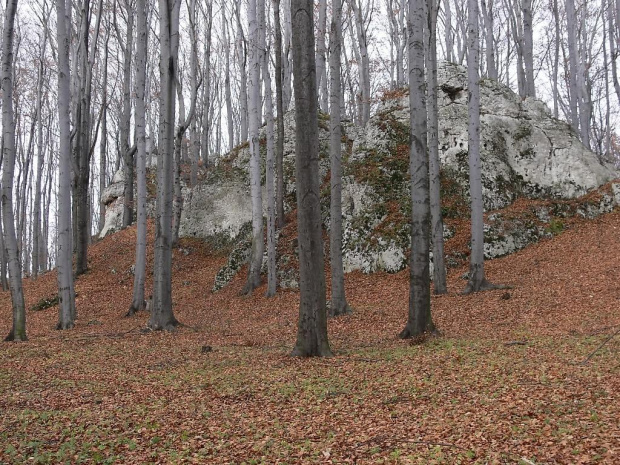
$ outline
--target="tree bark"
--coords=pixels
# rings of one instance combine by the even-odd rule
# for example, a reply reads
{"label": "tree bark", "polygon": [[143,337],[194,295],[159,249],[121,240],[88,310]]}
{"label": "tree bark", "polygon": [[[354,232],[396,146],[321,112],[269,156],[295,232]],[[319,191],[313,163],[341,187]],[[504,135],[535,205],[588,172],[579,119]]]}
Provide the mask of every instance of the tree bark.
{"label": "tree bark", "polygon": [[327,329],[323,248],[320,205],[319,178],[318,110],[317,105],[314,33],[313,2],[309,0],[292,0],[291,10],[293,21],[293,61],[296,131],[296,175],[298,228],[299,234],[300,301],[297,340],[292,356],[332,356],[328,341]]}
{"label": "tree bark", "polygon": [[423,0],[410,0],[409,5],[409,66],[410,112],[411,123],[410,130],[410,168],[412,209],[409,310],[406,326],[400,334],[400,338],[408,338],[436,330],[431,317],[430,294],[430,271],[429,262],[431,217],[430,210],[429,177],[429,160],[427,152],[427,128],[424,41],[425,8]]}
{"label": "tree bark", "polygon": [[429,0],[428,7],[428,49],[427,56],[428,100],[427,104],[428,122],[429,184],[430,191],[431,227],[433,259],[433,278],[435,294],[447,294],[445,255],[444,249],[443,222],[441,207],[441,198],[440,167],[438,140],[438,109],[437,94],[438,90],[437,71],[436,29],[438,12],[438,2],[434,0]]}
{"label": "tree bark", "polygon": [[317,88],[320,104],[320,110],[324,113],[328,113],[328,106],[329,96],[327,82],[326,61],[326,47],[325,43],[327,24],[327,0],[319,0],[319,9],[318,24],[317,39],[316,62],[317,84]]}
{"label": "tree bark", "polygon": [[284,118],[282,64],[282,37],[280,15],[280,0],[274,0],[275,55],[275,73],[276,95],[277,117],[277,132],[276,155],[276,177],[277,181],[276,190],[277,228],[282,229],[285,225],[284,202],[284,180],[283,163],[284,141]]}
{"label": "tree bark", "polygon": [[133,8],[131,0],[126,0],[126,12],[127,16],[126,35],[126,44],[123,48],[124,55],[122,88],[123,98],[122,111],[120,125],[121,149],[123,155],[124,167],[123,222],[122,224],[123,228],[127,227],[132,224],[134,216],[134,151],[131,146],[130,139],[131,115],[131,67],[133,48],[133,38],[134,16]]}
{"label": "tree bark", "polygon": [[329,312],[329,316],[338,316],[352,312],[347,302],[345,293],[342,251],[342,175],[341,152],[342,137],[340,107],[341,78],[342,6],[342,0],[332,0],[332,13],[330,37],[330,49],[329,58],[331,83],[330,84],[330,161],[331,165],[330,182],[331,191],[330,208],[330,250],[331,272],[331,298]]}
{"label": "tree bark", "polygon": [[536,98],[535,84],[534,79],[534,70],[533,27],[533,21],[532,0],[522,0],[523,26],[523,40],[524,52],[523,56],[525,75],[525,85],[526,95],[529,97]]}
{"label": "tree bark", "polygon": [[468,128],[469,173],[471,206],[471,246],[469,280],[463,294],[494,288],[494,286],[486,280],[484,269],[484,228],[482,188],[481,178],[480,143],[480,87],[478,70],[479,58],[478,5],[477,0],[468,0],[469,9],[468,24]]}
{"label": "tree bark", "polygon": [[57,0],[58,83],[59,165],[58,184],[58,221],[57,258],[56,262],[58,279],[59,311],[59,321],[56,329],[69,329],[74,326],[76,316],[75,295],[72,268],[72,232],[71,209],[71,139],[70,116],[70,78],[69,55],[70,46],[69,27],[66,21],[67,8],[64,0]]}
{"label": "tree bark", "polygon": [[172,305],[172,202],[174,139],[175,101],[175,90],[178,60],[179,36],[179,13],[181,1],[173,0],[159,0],[161,58],[160,59],[161,85],[161,148],[159,152],[158,169],[160,171],[157,189],[158,201],[158,209],[156,223],[153,307],[148,325],[152,330],[173,330],[178,324],[173,312]]}
{"label": "tree bark", "polygon": [[137,16],[136,82],[136,111],[135,115],[136,129],[137,161],[137,216],[136,253],[132,302],[129,308],[128,315],[132,315],[136,312],[146,308],[145,296],[146,253],[147,231],[146,196],[146,134],[145,129],[146,123],[145,110],[146,66],[147,44],[148,30],[146,4],[145,0],[137,0],[136,10]]}
{"label": "tree bark", "polygon": [[15,123],[13,109],[13,57],[14,23],[18,4],[18,0],[11,0],[6,3],[4,26],[2,33],[2,123],[3,132],[2,143],[3,172],[2,177],[2,215],[4,231],[4,242],[8,258],[9,281],[11,294],[13,321],[11,330],[5,341],[26,341],[26,315],[19,256],[13,212],[13,186],[16,148],[15,147]]}
{"label": "tree bark", "polygon": [[257,15],[257,0],[250,0],[248,13],[249,27],[250,59],[250,72],[249,76],[250,92],[249,127],[250,149],[250,183],[252,207],[252,244],[247,281],[243,293],[250,293],[260,285],[260,272],[263,259],[264,243],[261,180],[259,137],[259,128],[261,120],[260,111],[260,74],[261,56],[259,39],[260,33],[260,28]]}

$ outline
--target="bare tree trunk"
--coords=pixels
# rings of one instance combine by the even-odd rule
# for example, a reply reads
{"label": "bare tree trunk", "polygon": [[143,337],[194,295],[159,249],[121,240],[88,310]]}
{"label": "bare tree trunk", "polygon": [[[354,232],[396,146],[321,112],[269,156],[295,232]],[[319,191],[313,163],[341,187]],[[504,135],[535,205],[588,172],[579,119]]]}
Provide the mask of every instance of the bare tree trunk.
{"label": "bare tree trunk", "polygon": [[277,228],[282,229],[285,225],[284,202],[284,180],[283,163],[284,141],[284,119],[282,63],[282,37],[280,17],[280,0],[274,0],[275,56],[275,75],[276,95],[277,117],[277,132],[276,155],[276,180],[277,178],[276,192]]}
{"label": "bare tree trunk", "polygon": [[407,324],[400,334],[400,338],[408,338],[436,330],[431,317],[430,296],[430,277],[429,262],[431,217],[430,210],[429,179],[429,159],[427,153],[427,130],[426,97],[424,42],[425,9],[423,0],[411,0],[409,4],[409,65],[411,137],[410,162],[412,213],[409,310]]}
{"label": "bare tree trunk", "polygon": [[[123,228],[132,224],[134,213],[134,192],[133,188],[134,176],[134,151],[131,146],[130,141],[131,105],[131,65],[133,49],[133,31],[134,23],[133,0],[125,0],[127,20],[126,31],[126,45],[122,49],[124,54],[122,87],[123,99],[122,112],[120,124],[121,150],[123,155],[124,165],[124,177],[125,181],[124,185],[123,210]],[[121,44],[120,35],[119,33],[119,44]]]}
{"label": "bare tree trunk", "polygon": [[438,125],[437,80],[437,54],[436,45],[437,41],[436,30],[438,11],[438,4],[436,0],[429,0],[428,7],[428,48],[427,56],[428,100],[427,105],[428,123],[429,181],[431,220],[432,248],[433,254],[433,271],[434,293],[439,294],[447,294],[445,255],[444,251],[443,222],[441,207],[440,162],[439,158],[438,137],[439,123]]}
{"label": "bare tree trunk", "polygon": [[[609,29],[609,41],[610,57],[611,64],[613,85],[619,102],[620,102],[620,84],[618,79],[617,64],[617,54],[616,41],[618,38],[617,24],[614,24],[613,0],[609,0],[609,4],[607,10]],[[620,21],[620,18],[616,19]]]}
{"label": "bare tree trunk", "polygon": [[58,94],[59,154],[58,195],[57,199],[58,209],[58,231],[57,258],[56,262],[58,279],[59,311],[59,321],[56,329],[69,329],[74,326],[76,317],[75,296],[72,267],[72,232],[71,209],[71,148],[70,107],[70,78],[69,55],[70,46],[69,27],[66,21],[67,8],[64,0],[57,0],[57,9],[58,79]]}
{"label": "bare tree trunk", "polygon": [[231,150],[234,148],[234,132],[233,113],[230,76],[232,72],[230,65],[230,47],[228,35],[228,22],[226,16],[226,8],[222,6],[222,27],[225,61],[225,75],[224,77],[226,110],[227,110],[228,149]]}
{"label": "bare tree trunk", "polygon": [[260,108],[260,46],[259,42],[260,28],[257,16],[257,0],[250,0],[248,13],[249,27],[250,59],[250,73],[249,77],[250,91],[249,131],[250,145],[250,182],[252,205],[252,246],[247,281],[244,289],[244,293],[250,293],[260,285],[260,272],[263,258],[264,242],[262,206],[261,177],[259,144]]}
{"label": "bare tree trunk", "polygon": [[296,128],[296,176],[299,242],[300,300],[297,341],[291,355],[304,357],[315,356],[331,356],[327,333],[324,263],[319,190],[319,170],[318,117],[315,68],[313,2],[309,0],[292,0],[293,36],[293,62]]}
{"label": "bare tree trunk", "polygon": [[329,58],[331,83],[330,84],[330,160],[331,164],[330,183],[331,190],[330,209],[330,250],[331,272],[331,298],[329,312],[329,316],[338,316],[352,312],[347,302],[345,292],[342,250],[342,175],[341,152],[342,137],[340,107],[341,77],[342,12],[342,0],[332,0],[332,13],[330,37],[330,51]]}
{"label": "bare tree trunk", "polygon": [[132,302],[129,308],[128,315],[132,315],[136,312],[146,308],[145,295],[146,253],[147,229],[146,200],[146,137],[145,128],[146,124],[145,111],[146,63],[148,30],[146,4],[145,0],[137,0],[136,10],[137,14],[137,40],[136,63],[136,111],[135,115],[136,127],[137,161],[137,216],[136,253]]}
{"label": "bare tree trunk", "polygon": [[358,63],[361,92],[361,118],[360,125],[364,127],[370,118],[370,64],[364,16],[360,5],[357,4],[358,0],[352,0],[351,5],[353,9],[355,17],[355,23],[359,48],[360,58],[360,62]]}
{"label": "bare tree trunk", "polygon": [[173,314],[172,303],[172,198],[174,141],[175,99],[175,86],[177,73],[179,40],[179,13],[181,1],[173,0],[159,0],[161,58],[160,59],[161,85],[161,114],[160,118],[161,132],[161,148],[159,152],[158,169],[160,173],[157,189],[158,201],[158,209],[156,223],[153,306],[148,324],[152,330],[172,330],[179,324]]}
{"label": "bare tree trunk", "polygon": [[46,73],[45,59],[45,55],[47,48],[47,29],[45,29],[43,35],[41,49],[41,54],[39,57],[39,64],[37,90],[37,105],[36,110],[38,115],[37,128],[37,172],[36,177],[33,219],[32,266],[32,276],[35,280],[41,268],[40,263],[41,213],[42,182],[44,163],[43,118],[42,119],[43,97],[43,86]]}
{"label": "bare tree trunk", "polygon": [[569,53],[569,101],[571,125],[576,132],[579,132],[580,127],[579,122],[579,94],[577,86],[577,82],[578,64],[577,66],[578,54],[576,40],[576,30],[575,9],[573,0],[566,0],[567,33]]}
{"label": "bare tree trunk", "polygon": [[248,132],[249,128],[248,117],[248,104],[246,60],[248,55],[247,52],[247,44],[244,35],[241,20],[241,15],[240,11],[242,3],[238,2],[235,8],[235,12],[237,23],[237,49],[238,62],[240,73],[240,101],[239,106],[241,126],[241,141],[242,143],[248,140]]}
{"label": "bare tree trunk", "polygon": [[522,0],[523,26],[523,43],[524,51],[523,56],[525,75],[525,79],[526,95],[535,99],[536,95],[534,77],[534,68],[533,31],[533,21],[532,0]]}
{"label": "bare tree trunk", "polygon": [[477,0],[468,0],[469,12],[468,25],[468,126],[469,140],[468,144],[469,158],[469,172],[471,207],[471,246],[469,280],[463,294],[495,288],[495,286],[486,280],[484,269],[484,227],[480,151],[480,87],[478,71],[479,51],[478,16],[478,5]]}
{"label": "bare tree trunk", "polygon": [[557,120],[559,116],[559,107],[558,103],[559,95],[558,79],[559,67],[560,34],[560,21],[558,7],[558,0],[552,0],[552,10],[555,28],[554,29],[555,34],[554,55],[552,83],[553,89],[553,108],[554,116]]}
{"label": "bare tree trunk", "polygon": [[[275,176],[274,157],[274,121],[271,83],[271,79],[269,71],[269,53],[263,53],[262,62],[262,70],[265,92],[265,115],[267,127],[266,139],[267,137],[266,170],[267,198],[267,267],[268,283],[266,295],[269,297],[275,296],[276,291],[276,208],[275,187],[274,180]],[[265,6],[262,2],[261,9],[262,23],[265,24]],[[266,44],[263,36],[261,47],[265,50],[267,50]]]}
{"label": "bare tree trunk", "polygon": [[[101,134],[99,149],[99,193],[101,198],[102,193],[106,186],[107,149],[107,143],[108,133],[107,129],[108,99],[108,92],[107,88],[108,84],[108,74],[107,70],[108,58],[108,53],[109,34],[107,32],[104,50],[103,81],[102,111]],[[100,213],[98,229],[101,233],[105,224],[105,214],[106,208],[100,198],[99,204],[99,209]]]}
{"label": "bare tree trunk", "polygon": [[454,62],[454,55],[453,57],[454,50],[454,41],[452,27],[452,15],[451,8],[450,4],[451,0],[445,0],[443,4],[444,4],[445,16],[445,22],[444,27],[445,31],[446,53],[446,60],[449,62]]}
{"label": "bare tree trunk", "polygon": [[15,160],[15,123],[13,109],[13,57],[14,23],[18,4],[18,0],[11,0],[6,3],[4,26],[2,33],[2,126],[3,130],[2,143],[3,172],[2,179],[2,215],[4,231],[4,243],[8,257],[8,266],[13,316],[12,328],[5,341],[26,341],[26,315],[18,248],[13,213],[13,188]]}
{"label": "bare tree trunk", "polygon": [[483,15],[486,34],[485,33],[486,43],[486,54],[487,76],[492,79],[497,79],[498,75],[495,61],[494,32],[494,5],[493,0],[488,0],[488,7],[486,0],[482,0],[481,4],[483,11]]}
{"label": "bare tree trunk", "polygon": [[316,61],[317,87],[319,98],[321,111],[327,114],[329,97],[327,82],[326,61],[326,47],[325,43],[327,24],[327,0],[319,0],[319,10],[318,25],[317,40]]}

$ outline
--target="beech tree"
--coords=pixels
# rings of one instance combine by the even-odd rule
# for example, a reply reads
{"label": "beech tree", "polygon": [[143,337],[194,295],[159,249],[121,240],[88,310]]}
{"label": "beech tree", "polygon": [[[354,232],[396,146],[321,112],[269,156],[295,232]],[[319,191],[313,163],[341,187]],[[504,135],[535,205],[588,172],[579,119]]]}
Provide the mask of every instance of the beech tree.
{"label": "beech tree", "polygon": [[13,52],[14,24],[18,4],[18,0],[11,0],[6,3],[4,23],[2,34],[2,144],[2,167],[3,171],[2,180],[2,214],[4,234],[4,243],[8,258],[8,266],[13,315],[13,323],[12,328],[5,341],[26,341],[26,317],[25,304],[22,284],[21,267],[15,229],[13,209],[13,190],[15,159],[15,124],[13,106]]}
{"label": "beech tree", "polygon": [[400,334],[401,339],[436,331],[431,316],[430,293],[430,268],[429,263],[431,218],[429,184],[429,160],[427,152],[427,130],[424,38],[425,10],[423,0],[410,0],[408,25],[410,113],[410,165],[412,210],[411,237],[409,313],[406,325]]}
{"label": "beech tree", "polygon": [[145,128],[146,124],[145,111],[146,65],[148,31],[146,5],[145,0],[137,0],[136,8],[137,20],[136,80],[136,111],[135,115],[136,125],[137,167],[137,221],[136,244],[136,255],[134,275],[133,297],[127,314],[132,315],[136,312],[145,309],[145,289],[147,226],[146,197],[146,135]]}
{"label": "beech tree", "polygon": [[59,320],[57,328],[62,330],[73,328],[76,316],[74,283],[72,269],[72,251],[71,190],[71,171],[72,167],[71,154],[70,99],[70,69],[69,64],[70,38],[69,34],[70,26],[66,21],[66,13],[67,9],[65,0],[57,0],[56,4],[57,16],[58,98],[59,143],[58,204],[58,237],[56,266],[57,266],[59,306]]}
{"label": "beech tree", "polygon": [[274,15],[275,67],[276,100],[277,118],[277,138],[275,159],[276,167],[276,210],[277,228],[281,229],[285,226],[284,209],[284,180],[283,163],[284,141],[284,100],[283,93],[282,36],[280,14],[280,0],[273,0]]}
{"label": "beech tree", "polygon": [[428,85],[427,89],[428,97],[427,105],[428,121],[428,134],[429,172],[429,187],[431,218],[431,227],[433,262],[433,274],[434,290],[436,294],[447,294],[445,255],[444,248],[444,230],[441,203],[441,194],[440,167],[438,135],[439,130],[437,94],[438,90],[437,71],[437,51],[436,44],[437,40],[436,29],[438,13],[438,0],[428,0],[427,9],[427,18],[428,22],[427,33],[427,44],[426,56]]}
{"label": "beech tree", "polygon": [[250,293],[260,285],[260,273],[263,259],[264,247],[263,216],[261,181],[259,136],[259,128],[261,120],[260,110],[260,77],[261,55],[259,38],[261,33],[257,13],[257,0],[250,0],[248,10],[250,53],[250,66],[249,83],[250,87],[249,102],[249,131],[250,153],[250,182],[252,209],[252,247],[249,262],[247,282],[244,289],[244,293]]}
{"label": "beech tree", "polygon": [[160,32],[160,74],[161,86],[160,109],[160,135],[161,145],[158,156],[157,214],[156,225],[153,290],[153,306],[148,325],[152,330],[173,330],[178,324],[172,309],[172,194],[174,178],[173,170],[174,142],[175,97],[179,42],[179,15],[181,2],[177,0],[159,0]]}
{"label": "beech tree", "polygon": [[309,0],[291,0],[294,86],[296,133],[295,149],[296,153],[296,177],[300,288],[300,300],[297,339],[292,355],[304,357],[315,356],[332,356],[328,341],[327,328],[324,265],[321,216],[320,207],[318,117],[316,79],[313,2]]}
{"label": "beech tree", "polygon": [[342,136],[340,108],[341,90],[341,51],[342,33],[341,29],[342,19],[342,0],[332,0],[332,14],[330,34],[329,54],[330,76],[331,80],[330,87],[330,161],[331,165],[330,182],[331,191],[330,206],[330,249],[331,271],[331,297],[329,313],[331,317],[346,314],[351,312],[345,295],[343,261],[342,254],[342,173],[341,152]]}

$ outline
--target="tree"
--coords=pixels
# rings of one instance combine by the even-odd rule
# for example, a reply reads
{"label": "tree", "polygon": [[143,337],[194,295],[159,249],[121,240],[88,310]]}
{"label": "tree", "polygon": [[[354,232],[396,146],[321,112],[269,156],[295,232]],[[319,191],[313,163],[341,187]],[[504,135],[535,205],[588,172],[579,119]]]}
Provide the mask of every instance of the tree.
{"label": "tree", "polygon": [[[269,297],[275,296],[276,290],[276,197],[274,180],[275,176],[274,155],[274,126],[273,103],[271,84],[271,78],[269,70],[269,55],[264,32],[261,38],[261,49],[264,50],[262,57],[262,73],[265,91],[265,117],[267,125],[266,142],[267,149],[266,160],[267,217],[267,266],[268,284],[266,294]],[[266,31],[265,16],[265,4],[261,1],[261,8],[259,12],[259,21],[262,31]]]}
{"label": "tree", "polygon": [[13,184],[15,161],[15,123],[13,109],[13,49],[14,25],[18,2],[17,0],[7,1],[5,12],[4,26],[2,36],[2,150],[3,167],[2,184],[2,214],[4,230],[4,240],[8,258],[8,266],[13,315],[13,323],[12,328],[5,341],[26,341],[26,316],[21,274],[21,267],[15,229],[13,209]]}
{"label": "tree", "polygon": [[433,260],[433,274],[434,290],[436,294],[447,294],[445,255],[444,250],[444,230],[441,203],[440,165],[438,143],[438,111],[437,94],[438,90],[437,71],[436,29],[438,12],[438,0],[429,0],[428,5],[427,52],[428,100],[427,104],[428,122],[429,184],[431,219],[431,225]]}
{"label": "tree", "polygon": [[260,77],[261,55],[259,37],[261,33],[257,13],[257,0],[250,0],[248,12],[250,51],[250,67],[249,82],[250,86],[249,113],[250,170],[250,182],[252,209],[252,242],[247,281],[243,293],[250,293],[260,285],[260,273],[263,259],[264,245],[262,198],[259,135],[259,129],[261,118],[259,110],[260,106]]}
{"label": "tree", "polygon": [[282,64],[282,36],[280,16],[280,0],[273,0],[274,4],[275,54],[275,73],[276,95],[277,124],[276,163],[276,177],[277,181],[276,188],[276,210],[277,228],[281,229],[285,226],[284,209],[284,180],[283,163],[284,141],[284,118]]}
{"label": "tree", "polygon": [[72,167],[71,154],[70,99],[70,73],[69,60],[70,40],[69,35],[70,25],[66,23],[66,14],[67,10],[65,0],[56,1],[57,9],[58,83],[58,108],[59,144],[58,205],[58,225],[57,264],[59,307],[59,320],[57,328],[62,330],[73,328],[76,316],[75,295],[72,268],[72,232],[71,209],[71,171]]}
{"label": "tree", "polygon": [[137,33],[136,74],[136,112],[135,116],[136,124],[137,160],[137,221],[136,244],[136,258],[134,274],[134,282],[132,303],[129,308],[128,315],[132,315],[136,312],[145,309],[145,296],[146,246],[147,236],[146,191],[146,136],[145,127],[146,123],[145,114],[146,63],[148,30],[147,25],[147,16],[145,0],[137,0]]}
{"label": "tree", "polygon": [[478,291],[499,288],[486,280],[484,269],[484,227],[480,151],[480,92],[479,71],[478,0],[468,0],[469,13],[468,20],[468,129],[469,171],[471,206],[471,248],[469,278],[468,283],[463,293],[467,294]]}
{"label": "tree", "polygon": [[291,11],[293,22],[292,32],[296,133],[296,178],[300,281],[300,300],[297,341],[291,355],[304,357],[315,356],[332,356],[327,334],[324,263],[320,203],[319,176],[318,118],[315,57],[313,1],[309,0],[292,0]]}
{"label": "tree", "polygon": [[172,203],[174,141],[175,91],[178,61],[179,35],[179,15],[181,2],[177,0],[159,0],[160,30],[160,47],[161,51],[160,66],[161,91],[160,106],[160,131],[161,147],[158,154],[158,167],[157,208],[153,289],[153,306],[148,325],[152,330],[172,330],[179,324],[173,314],[172,303]]}
{"label": "tree", "polygon": [[430,294],[430,269],[429,262],[431,217],[430,210],[429,177],[429,159],[427,153],[427,127],[425,69],[424,36],[425,10],[423,0],[409,0],[409,78],[410,100],[410,165],[412,212],[410,267],[410,286],[408,319],[405,327],[400,334],[401,339],[436,331],[431,317]]}
{"label": "tree", "polygon": [[331,299],[329,312],[330,316],[336,316],[351,313],[345,294],[342,252],[342,175],[341,152],[342,137],[340,108],[341,90],[341,77],[342,7],[342,0],[333,0],[329,50],[330,80],[330,160],[331,164],[330,185],[331,189],[330,210],[330,250],[331,272]]}

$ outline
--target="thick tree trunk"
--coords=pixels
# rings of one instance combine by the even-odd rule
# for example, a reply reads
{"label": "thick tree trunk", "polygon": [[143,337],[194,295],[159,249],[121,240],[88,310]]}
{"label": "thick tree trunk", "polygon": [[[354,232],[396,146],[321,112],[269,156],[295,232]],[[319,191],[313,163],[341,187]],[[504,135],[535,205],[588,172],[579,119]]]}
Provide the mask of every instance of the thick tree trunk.
{"label": "thick tree trunk", "polygon": [[340,107],[341,75],[341,53],[342,33],[341,26],[342,0],[332,0],[332,14],[330,38],[330,51],[329,58],[331,83],[330,84],[330,160],[331,164],[330,183],[331,190],[330,209],[330,250],[331,272],[331,298],[329,312],[329,316],[338,316],[352,312],[347,302],[345,293],[342,251],[342,175],[341,152],[342,137]]}
{"label": "thick tree trunk", "polygon": [[405,327],[400,334],[401,339],[436,331],[431,317],[429,256],[430,248],[430,227],[431,223],[429,185],[429,159],[427,153],[427,128],[424,42],[425,7],[422,0],[412,0],[409,4],[409,62],[410,116],[411,120],[410,133],[411,146],[410,151],[410,164],[412,211],[410,269],[410,286],[408,319]]}
{"label": "thick tree trunk", "polygon": [[433,261],[433,271],[434,293],[439,294],[447,294],[445,255],[444,251],[443,220],[441,206],[440,164],[438,142],[438,111],[437,94],[438,90],[437,73],[436,27],[437,23],[438,7],[437,0],[430,0],[428,7],[428,50],[427,57],[428,99],[427,103],[428,121],[429,182],[430,192],[431,226]]}
{"label": "thick tree trunk", "polygon": [[264,243],[262,204],[261,177],[259,139],[259,128],[261,119],[260,112],[260,62],[261,56],[259,40],[260,30],[257,14],[257,0],[250,0],[248,13],[249,27],[250,61],[250,72],[249,76],[250,92],[249,130],[250,146],[250,183],[252,207],[252,244],[247,281],[244,289],[244,293],[250,293],[260,285],[260,272],[263,259]]}
{"label": "thick tree trunk", "polygon": [[[613,0],[609,0],[609,4],[607,10],[609,29],[610,60],[611,61],[612,77],[614,87],[619,103],[620,101],[620,86],[617,69],[617,49],[616,40],[618,40],[618,32],[616,28],[617,25],[614,22]],[[620,18],[616,19],[620,21]]]}
{"label": "thick tree trunk", "polygon": [[70,81],[69,52],[70,48],[69,29],[66,23],[66,5],[64,0],[57,0],[57,9],[58,82],[59,165],[58,184],[58,221],[57,258],[56,262],[58,279],[59,311],[59,321],[56,329],[69,329],[74,326],[76,317],[75,298],[72,265],[72,232],[71,209],[71,171],[72,165],[71,156],[70,99]]}
{"label": "thick tree trunk", "polygon": [[579,93],[577,87],[577,79],[578,67],[577,62],[578,58],[578,54],[576,42],[576,30],[575,9],[573,0],[566,0],[567,38],[569,53],[569,96],[570,118],[571,124],[574,130],[579,133],[580,126],[579,111]]}
{"label": "thick tree trunk", "polygon": [[132,315],[136,312],[145,309],[146,304],[145,299],[146,250],[147,232],[146,195],[146,162],[145,103],[146,69],[147,39],[148,35],[146,0],[137,0],[137,39],[136,62],[136,112],[135,116],[136,128],[137,160],[137,221],[136,244],[136,254],[134,274],[134,282],[132,303],[129,308],[128,315]]}
{"label": "thick tree trunk", "polygon": [[358,64],[359,70],[359,75],[361,91],[361,118],[360,125],[364,127],[370,118],[370,107],[371,103],[370,90],[370,63],[365,25],[364,17],[362,13],[361,5],[358,5],[358,0],[353,0],[351,3],[355,17],[355,24],[356,28],[360,59]]}
{"label": "thick tree trunk", "polygon": [[13,109],[13,55],[14,23],[18,4],[18,0],[11,0],[6,3],[4,23],[2,34],[2,128],[3,132],[2,143],[3,172],[2,177],[2,214],[4,234],[4,242],[8,258],[8,266],[13,318],[12,328],[5,341],[26,341],[26,315],[18,247],[16,238],[13,208],[13,186],[16,148],[15,147],[15,123]]}
{"label": "thick tree trunk", "polygon": [[296,124],[296,177],[299,241],[300,303],[297,339],[292,355],[305,357],[314,356],[331,356],[327,333],[324,262],[320,205],[318,149],[318,118],[314,42],[314,33],[313,2],[309,0],[292,0],[293,36],[293,64]]}
{"label": "thick tree trunk", "polygon": [[158,162],[159,180],[157,188],[158,202],[158,209],[156,221],[155,253],[153,305],[148,325],[152,330],[172,330],[179,324],[173,314],[172,303],[172,200],[174,141],[175,102],[175,85],[177,72],[179,39],[179,18],[180,2],[175,0],[159,0],[161,58],[160,62],[161,82],[161,148]]}
{"label": "thick tree trunk", "polygon": [[282,229],[285,225],[284,202],[284,180],[283,163],[284,141],[284,118],[282,65],[282,37],[280,17],[280,0],[274,0],[275,55],[275,73],[276,95],[277,117],[277,132],[276,155],[276,177],[277,181],[276,188],[277,229]]}

